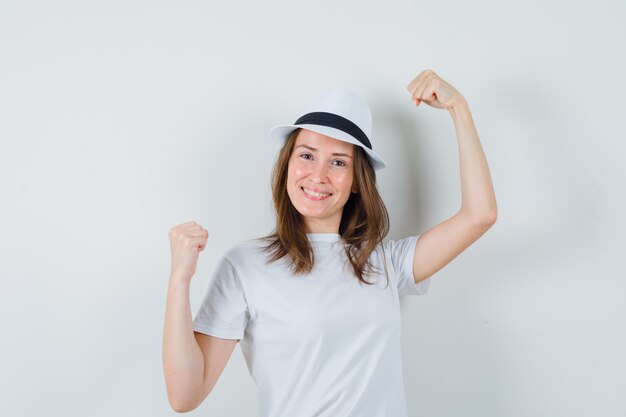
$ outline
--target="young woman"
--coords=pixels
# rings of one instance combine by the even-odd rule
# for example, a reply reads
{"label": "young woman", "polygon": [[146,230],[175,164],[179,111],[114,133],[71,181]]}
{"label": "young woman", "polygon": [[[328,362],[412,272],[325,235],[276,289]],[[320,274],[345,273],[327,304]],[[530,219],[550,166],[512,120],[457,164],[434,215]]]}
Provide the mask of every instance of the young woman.
{"label": "young woman", "polygon": [[178,413],[196,408],[212,390],[239,341],[248,367],[259,390],[260,417],[367,416],[407,416],[401,365],[399,294],[426,294],[431,276],[484,234],[496,221],[496,202],[489,171],[466,100],[459,92],[429,69],[418,74],[407,86],[416,107],[422,102],[449,111],[455,124],[461,165],[462,205],[456,215],[421,234],[383,243],[389,228],[388,214],[376,187],[375,171],[387,165],[373,150],[371,140],[371,113],[365,101],[348,89],[336,89],[320,95],[313,104],[293,125],[276,126],[269,135],[282,146],[272,173],[273,198],[276,211],[276,226],[271,235],[234,244],[219,260],[204,300],[192,321],[189,300],[189,288],[199,254],[207,243],[208,231],[192,220],[169,230],[172,258],[163,341],[163,363],[169,402]]}

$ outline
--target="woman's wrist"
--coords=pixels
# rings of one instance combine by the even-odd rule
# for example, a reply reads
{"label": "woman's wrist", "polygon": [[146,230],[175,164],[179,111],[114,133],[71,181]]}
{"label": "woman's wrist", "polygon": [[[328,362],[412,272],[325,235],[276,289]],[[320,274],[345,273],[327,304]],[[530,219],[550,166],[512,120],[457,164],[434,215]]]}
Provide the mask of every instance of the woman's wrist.
{"label": "woman's wrist", "polygon": [[176,289],[189,290],[190,284],[191,279],[183,274],[176,271],[171,271],[169,279],[169,285],[171,289]]}
{"label": "woman's wrist", "polygon": [[465,98],[461,97],[457,102],[456,104],[449,108],[448,109],[449,112],[453,119],[456,119],[463,115],[467,115],[471,113],[470,112],[469,106]]}

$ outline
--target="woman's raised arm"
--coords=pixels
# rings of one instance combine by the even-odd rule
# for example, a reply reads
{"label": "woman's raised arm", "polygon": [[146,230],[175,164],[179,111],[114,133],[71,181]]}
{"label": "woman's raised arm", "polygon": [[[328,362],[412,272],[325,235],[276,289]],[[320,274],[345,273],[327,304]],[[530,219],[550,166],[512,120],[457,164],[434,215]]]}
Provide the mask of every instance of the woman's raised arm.
{"label": "woman's raised arm", "polygon": [[195,222],[188,222],[170,229],[169,234],[172,256],[172,267],[169,281],[163,337],[162,356],[168,400],[173,409],[178,412],[186,412],[195,409],[211,392],[239,340],[223,339],[194,332],[189,296],[191,280],[195,272],[199,253],[205,248],[209,233]]}

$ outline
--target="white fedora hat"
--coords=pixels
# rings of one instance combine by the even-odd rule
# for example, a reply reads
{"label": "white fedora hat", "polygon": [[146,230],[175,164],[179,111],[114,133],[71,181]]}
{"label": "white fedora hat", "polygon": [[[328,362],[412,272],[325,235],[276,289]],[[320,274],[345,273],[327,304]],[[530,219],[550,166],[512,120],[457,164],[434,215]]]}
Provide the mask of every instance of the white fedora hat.
{"label": "white fedora hat", "polygon": [[344,88],[337,88],[322,93],[316,97],[312,104],[292,125],[284,125],[274,126],[269,133],[270,139],[275,143],[282,146],[291,132],[299,128],[306,129],[359,146],[365,151],[374,170],[378,170],[386,167],[386,163],[378,154],[373,151],[371,141],[372,118],[370,108],[363,99],[351,90]]}

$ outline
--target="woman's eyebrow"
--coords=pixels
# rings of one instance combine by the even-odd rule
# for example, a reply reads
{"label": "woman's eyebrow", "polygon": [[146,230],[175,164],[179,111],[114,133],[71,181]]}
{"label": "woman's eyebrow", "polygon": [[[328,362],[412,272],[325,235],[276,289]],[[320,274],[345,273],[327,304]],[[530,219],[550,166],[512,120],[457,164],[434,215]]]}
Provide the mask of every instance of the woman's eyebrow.
{"label": "woman's eyebrow", "polygon": [[[317,152],[317,149],[309,146],[307,145],[299,145],[295,147],[297,148],[301,148],[300,147],[308,149],[312,151]],[[351,158],[353,157],[349,155],[344,153],[334,153],[331,155],[336,156],[343,156]]]}

